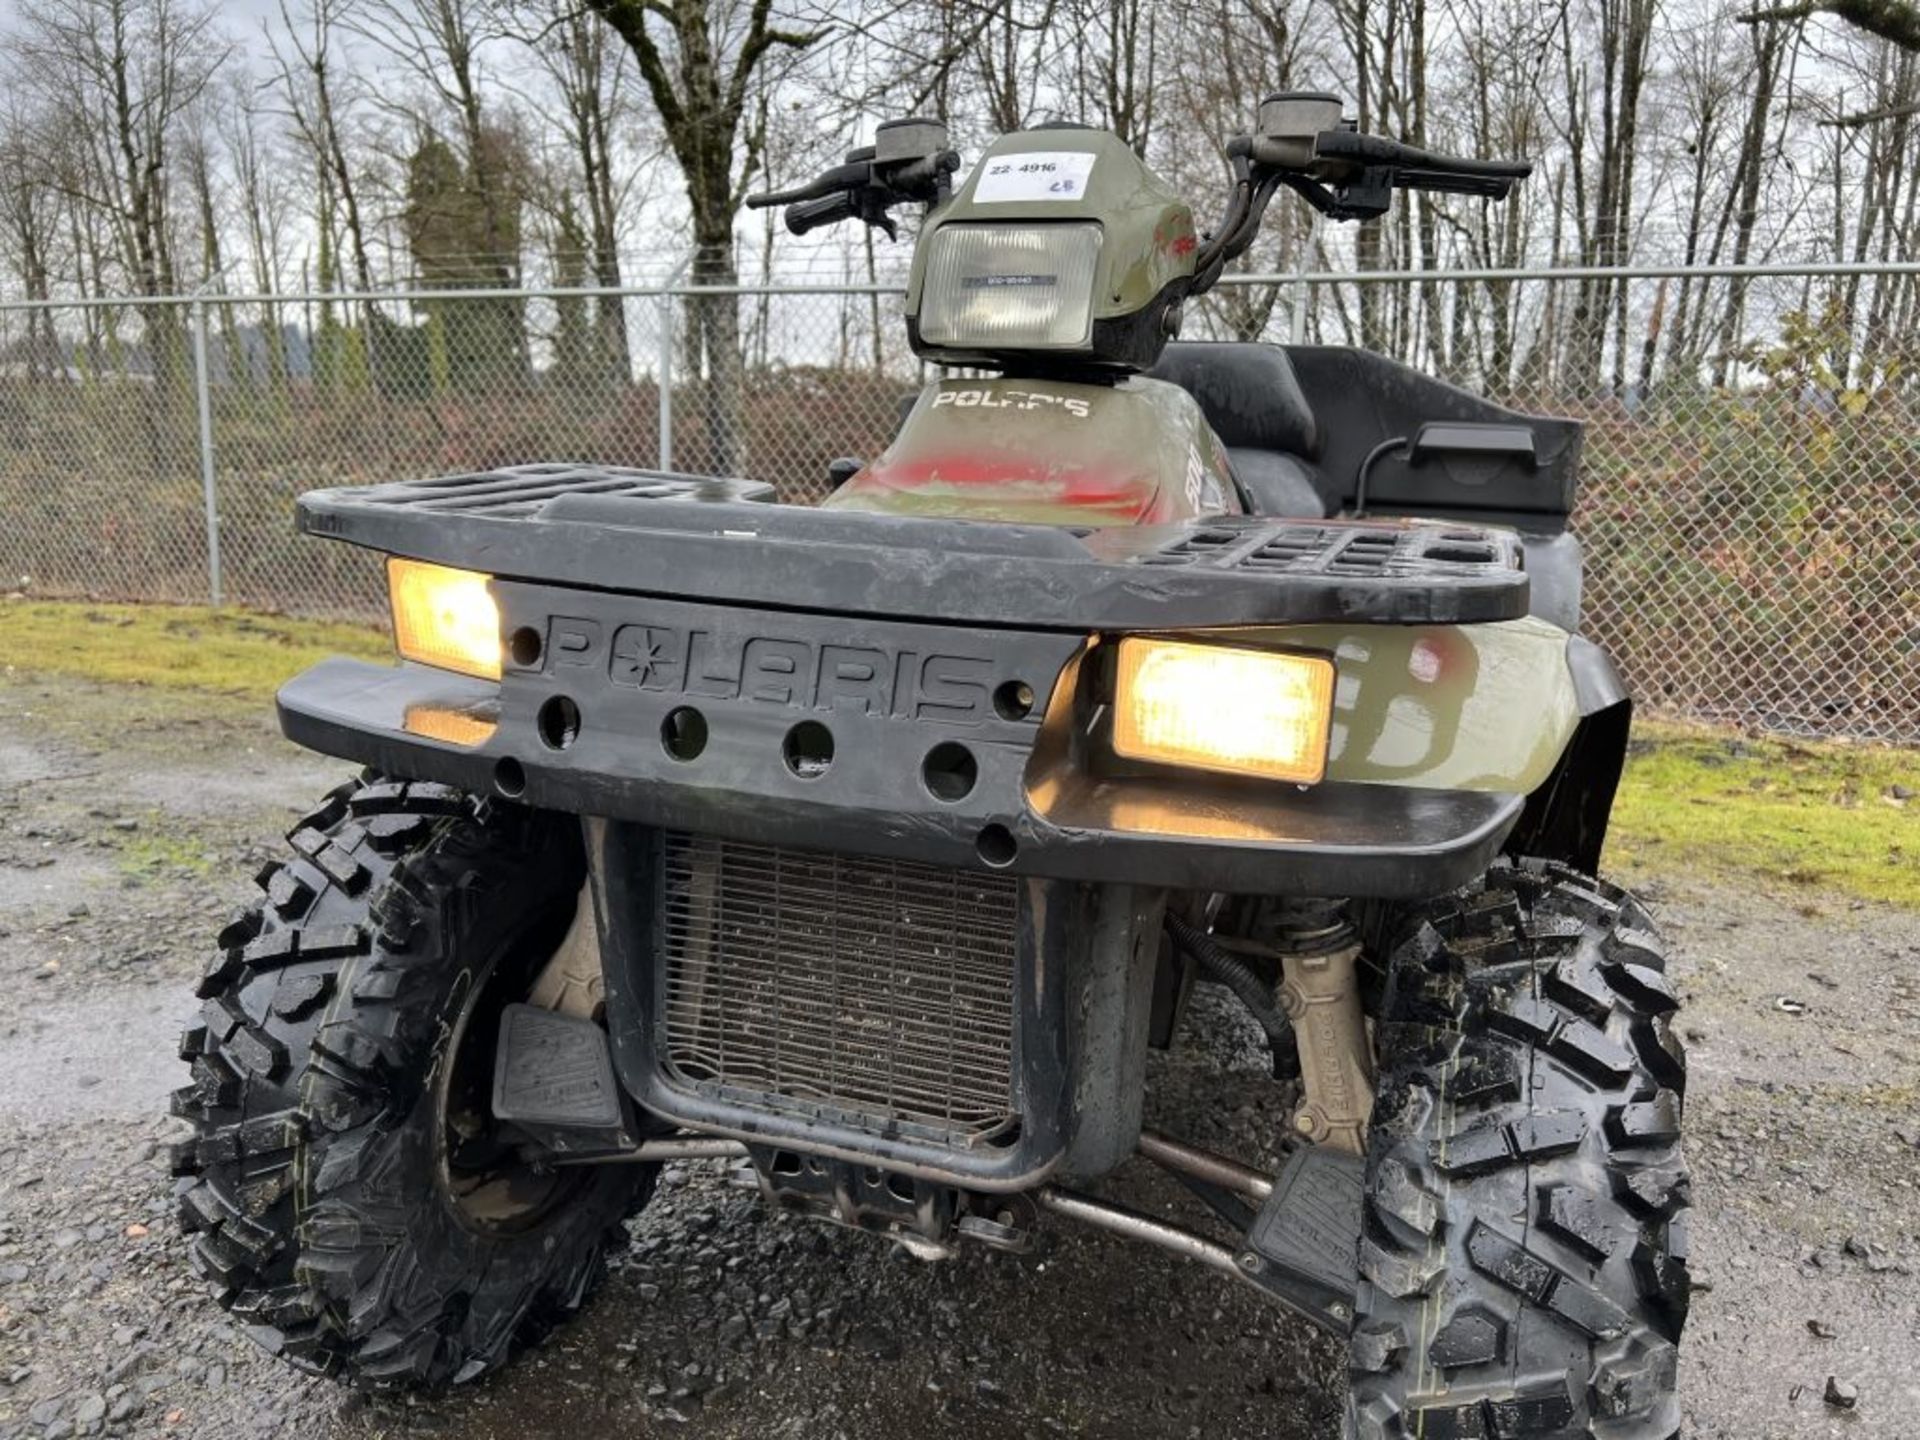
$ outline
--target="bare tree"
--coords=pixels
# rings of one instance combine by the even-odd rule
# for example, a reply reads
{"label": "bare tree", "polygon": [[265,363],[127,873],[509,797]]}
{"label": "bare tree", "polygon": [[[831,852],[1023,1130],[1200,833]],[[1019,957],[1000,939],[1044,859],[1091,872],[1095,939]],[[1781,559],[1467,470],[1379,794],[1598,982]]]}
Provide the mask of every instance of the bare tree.
{"label": "bare tree", "polygon": [[[52,298],[51,279],[59,233],[59,199],[35,143],[41,129],[16,92],[0,102],[0,252],[21,279],[25,300],[46,302]],[[24,359],[31,378],[54,375],[60,371],[60,352],[51,312],[28,308]]]}
{"label": "bare tree", "polygon": [[1113,132],[1144,158],[1152,141],[1156,103],[1160,88],[1161,22],[1166,6],[1153,0],[1066,0],[1059,17],[1062,31],[1075,38],[1071,48],[1079,118]]}
{"label": "bare tree", "polygon": [[262,113],[251,77],[236,75],[227,86],[217,123],[229,163],[243,217],[250,288],[261,298],[260,324],[266,379],[276,390],[284,389],[289,379],[285,340],[279,308],[271,298],[281,290],[281,257],[287,221],[289,187],[272,160],[261,127]]}
{"label": "bare tree", "polygon": [[[1462,62],[1439,101],[1454,119],[1446,144],[1467,154],[1534,160],[1546,160],[1550,130],[1543,101],[1541,55],[1551,51],[1557,20],[1514,0],[1451,0],[1446,14],[1462,40]],[[1478,287],[1487,302],[1475,320],[1472,302],[1456,294],[1452,324],[1453,369],[1500,390],[1515,384],[1522,352],[1520,293],[1514,281],[1490,280]],[[1469,264],[1499,270],[1525,265],[1533,237],[1535,208],[1518,199],[1500,206],[1473,203],[1460,214],[1433,206],[1442,226],[1454,230]],[[1428,264],[1440,258],[1430,249]]]}
{"label": "bare tree", "polygon": [[[223,192],[224,176],[216,175],[216,140],[208,93],[203,95],[185,114],[180,147],[183,169],[194,203],[194,218],[198,222],[200,273],[194,288],[196,292],[225,293],[227,262],[223,245],[221,217],[226,211],[227,198]],[[227,377],[237,381],[245,373],[245,360],[239,336],[235,308],[229,304],[213,305],[214,318],[220,332]]]}
{"label": "bare tree", "polygon": [[[1595,0],[1591,39],[1578,21],[1585,17],[1570,11],[1562,28],[1560,55],[1568,117],[1567,140],[1582,264],[1618,267],[1628,256],[1637,198],[1635,183],[1642,104],[1648,80],[1652,37],[1660,0]],[[1596,387],[1612,340],[1614,389],[1624,386],[1626,298],[1624,287],[1611,278],[1593,278],[1579,283],[1568,328],[1566,357],[1574,383]],[[1597,57],[1589,46],[1597,40]]]}
{"label": "bare tree", "polygon": [[[370,292],[374,283],[356,170],[350,162],[343,132],[344,97],[335,66],[335,33],[345,6],[344,0],[307,0],[303,25],[297,23],[284,0],[280,0],[281,34],[269,31],[268,38],[278,72],[277,79],[293,127],[312,157],[316,176],[316,207],[323,247],[331,247],[336,203],[350,248],[358,289]],[[321,285],[329,285],[328,266],[322,265]]]}
{"label": "bare tree", "polygon": [[[626,189],[617,172],[614,135],[630,113],[622,51],[610,44],[608,28],[569,0],[556,0],[557,10],[541,32],[529,38],[560,101],[560,126],[575,168],[584,207],[592,284],[615,289],[623,282],[620,257],[621,213]],[[597,335],[607,370],[624,382],[631,372],[630,347],[624,309],[620,300],[602,298],[597,305]]]}
{"label": "bare tree", "polygon": [[1905,0],[1809,0],[1805,3],[1756,10],[1739,18],[1746,24],[1803,20],[1816,15],[1832,15],[1859,29],[1907,50],[1920,53],[1920,7]]}
{"label": "bare tree", "polygon": [[[202,93],[228,47],[213,33],[213,8],[187,0],[30,0],[22,6],[21,52],[49,110],[64,110],[73,122],[65,130],[97,148],[89,163],[69,173],[67,185],[94,183],[70,198],[105,212],[120,241],[124,262],[135,293],[150,298],[173,294],[178,280],[170,241],[169,208],[172,153],[182,115]],[[171,308],[153,304],[143,312],[155,374],[163,384],[183,376],[183,348]]]}
{"label": "bare tree", "polygon": [[488,40],[501,36],[496,15],[483,0],[361,0],[342,12],[343,22],[388,54],[453,117],[467,183],[478,202],[483,228],[485,254],[475,257],[484,278],[506,287],[519,283],[520,267],[513,211],[520,202],[508,146],[502,143],[503,128],[492,123],[484,93],[481,53]]}
{"label": "bare tree", "polygon": [[[588,0],[588,4],[630,48],[650,96],[664,135],[679,164],[685,184],[694,240],[693,279],[702,286],[727,287],[738,283],[732,230],[766,140],[764,126],[755,122],[750,102],[770,60],[781,52],[802,53],[826,35],[824,27],[788,28],[774,20],[772,0],[752,0],[742,8],[717,0]],[[707,379],[705,413],[708,469],[727,474],[740,468],[741,351],[737,296],[708,293],[691,306],[692,350]]]}
{"label": "bare tree", "polygon": [[[1732,265],[1744,265],[1750,258],[1760,217],[1763,184],[1770,157],[1774,103],[1783,66],[1790,47],[1786,35],[1775,29],[1763,29],[1753,32],[1752,84],[1731,185],[1717,227],[1711,259],[1718,262],[1730,222],[1733,236]],[[1736,276],[1729,283],[1719,325],[1715,373],[1716,383],[1724,385],[1730,377],[1742,323],[1747,290],[1745,280]]]}

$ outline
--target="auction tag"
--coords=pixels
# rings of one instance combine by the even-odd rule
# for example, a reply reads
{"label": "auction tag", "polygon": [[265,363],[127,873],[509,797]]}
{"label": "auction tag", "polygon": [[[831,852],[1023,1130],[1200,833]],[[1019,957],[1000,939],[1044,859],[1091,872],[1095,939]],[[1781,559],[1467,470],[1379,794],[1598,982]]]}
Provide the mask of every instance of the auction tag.
{"label": "auction tag", "polygon": [[971,198],[977,203],[1028,201],[1077,202],[1084,198],[1096,158],[1092,151],[1038,152],[994,157],[984,160]]}

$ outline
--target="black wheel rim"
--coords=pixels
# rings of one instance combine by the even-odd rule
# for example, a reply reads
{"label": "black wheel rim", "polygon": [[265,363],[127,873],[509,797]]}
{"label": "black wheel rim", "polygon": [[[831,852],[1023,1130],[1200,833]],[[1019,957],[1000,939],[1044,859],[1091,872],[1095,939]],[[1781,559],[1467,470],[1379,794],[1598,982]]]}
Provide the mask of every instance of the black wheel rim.
{"label": "black wheel rim", "polygon": [[508,941],[491,959],[471,972],[474,978],[460,998],[434,1087],[436,1178],[449,1209],[463,1227],[488,1237],[513,1236],[533,1230],[578,1193],[588,1177],[578,1168],[557,1167],[492,1115],[492,1082],[502,1013],[507,1005],[525,1001],[539,973],[565,934],[570,913],[537,924],[526,934]]}

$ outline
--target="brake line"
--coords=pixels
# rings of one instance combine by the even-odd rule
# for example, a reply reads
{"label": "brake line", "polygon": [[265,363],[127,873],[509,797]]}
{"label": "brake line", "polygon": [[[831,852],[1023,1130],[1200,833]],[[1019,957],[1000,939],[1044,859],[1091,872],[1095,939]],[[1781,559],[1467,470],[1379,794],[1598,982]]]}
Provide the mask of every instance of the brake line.
{"label": "brake line", "polygon": [[1211,935],[1177,914],[1168,913],[1165,918],[1166,929],[1175,942],[1210,977],[1230,990],[1245,1006],[1267,1035],[1273,1054],[1276,1071],[1298,1069],[1297,1041],[1290,1018],[1277,1006],[1270,988],[1250,967],[1224,947]]}

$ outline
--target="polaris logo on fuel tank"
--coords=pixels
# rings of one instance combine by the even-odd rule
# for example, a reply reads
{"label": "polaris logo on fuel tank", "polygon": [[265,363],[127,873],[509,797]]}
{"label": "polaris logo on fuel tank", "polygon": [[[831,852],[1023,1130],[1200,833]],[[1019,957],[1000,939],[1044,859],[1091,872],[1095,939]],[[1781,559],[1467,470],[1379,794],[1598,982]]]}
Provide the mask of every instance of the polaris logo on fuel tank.
{"label": "polaris logo on fuel tank", "polygon": [[1057,395],[1045,392],[998,387],[993,389],[981,388],[944,388],[936,395],[933,402],[934,408],[950,407],[962,409],[977,409],[1032,411],[1040,409],[1078,419],[1086,419],[1090,413],[1090,403],[1082,398]]}
{"label": "polaris logo on fuel tank", "polygon": [[718,700],[737,700],[826,711],[847,711],[921,721],[972,724],[990,719],[994,667],[987,658],[954,653],[815,642],[789,637],[643,623],[619,624],[603,644],[604,627],[598,621],[555,616],[551,621],[549,649],[556,666],[595,664],[602,654],[610,682],[619,687]]}

